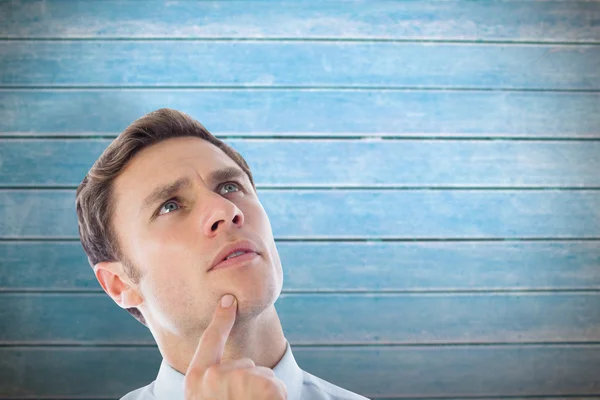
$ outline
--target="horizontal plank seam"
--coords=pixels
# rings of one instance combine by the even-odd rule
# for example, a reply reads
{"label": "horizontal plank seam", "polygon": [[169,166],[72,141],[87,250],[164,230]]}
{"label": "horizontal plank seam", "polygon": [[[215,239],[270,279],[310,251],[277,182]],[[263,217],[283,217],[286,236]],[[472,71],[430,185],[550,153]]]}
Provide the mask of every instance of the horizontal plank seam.
{"label": "horizontal plank seam", "polygon": [[[586,349],[593,348],[600,350],[600,342],[596,341],[582,342],[557,341],[535,342],[473,342],[451,343],[416,343],[382,342],[361,343],[357,342],[341,343],[299,343],[291,341],[290,343],[293,347],[310,349],[314,348],[323,349],[327,348],[334,349],[340,348],[344,349],[363,348],[468,348],[478,347],[480,348],[491,347],[502,347],[506,348],[510,347],[519,348],[537,347],[552,348],[564,348],[571,349],[582,348]],[[45,342],[41,341],[37,342],[0,341],[0,353],[4,349],[34,349],[38,350],[45,349],[92,349],[96,348],[111,349],[111,348],[118,349],[128,348],[132,349],[141,348],[157,348],[156,343],[120,343],[98,342],[65,342],[59,343]]]}
{"label": "horizontal plank seam", "polygon": [[[385,191],[393,190],[398,191],[424,191],[428,190],[435,191],[501,191],[505,190],[524,191],[545,191],[549,190],[560,191],[596,191],[600,190],[600,186],[547,186],[543,185],[537,186],[480,186],[416,185],[387,185],[383,184],[379,185],[274,185],[256,185],[257,190],[274,191],[335,191],[339,190],[344,191],[378,190]],[[61,191],[69,191],[77,189],[78,185],[45,185],[41,184],[33,185],[2,185],[0,182],[0,191],[48,191],[54,190]]]}
{"label": "horizontal plank seam", "polygon": [[[520,399],[538,399],[542,400],[549,399],[565,399],[572,398],[579,399],[583,398],[590,399],[600,399],[599,394],[591,394],[575,394],[553,395],[530,395],[512,396],[490,397],[474,397],[470,396],[454,397],[401,397],[393,395],[386,397],[382,397],[380,394],[376,395],[362,394],[369,399],[376,400],[466,400],[487,400]],[[57,397],[53,396],[36,396],[32,397],[0,397],[0,400],[85,400],[114,400],[114,397],[83,397],[61,396]]]}
{"label": "horizontal plank seam", "polygon": [[59,92],[78,91],[167,91],[171,90],[190,91],[252,91],[257,90],[266,91],[381,91],[389,92],[391,91],[402,92],[406,91],[415,92],[531,92],[540,93],[587,93],[596,94],[600,93],[600,88],[586,89],[569,88],[565,89],[539,88],[510,88],[500,87],[496,88],[484,87],[480,88],[474,87],[454,87],[450,86],[438,87],[380,86],[328,86],[324,85],[314,86],[272,86],[216,85],[212,86],[204,85],[158,85],[154,86],[134,85],[13,85],[1,84],[0,91],[55,91]]}
{"label": "horizontal plank seam", "polygon": [[[563,394],[559,395],[553,394],[539,395],[499,396],[491,397],[471,396],[467,395],[459,397],[401,397],[401,395],[382,396],[381,394],[373,395],[361,394],[371,400],[466,400],[500,400],[523,399],[538,399],[542,400],[551,399],[564,399],[573,398],[578,399],[582,398],[589,399],[600,399],[599,394],[589,394],[589,392],[585,394]],[[0,400],[114,400],[114,397],[84,397],[62,396],[58,396],[8,397],[0,397]]]}
{"label": "horizontal plank seam", "polygon": [[575,41],[571,40],[543,40],[477,39],[437,39],[429,38],[425,39],[405,38],[368,37],[364,38],[356,37],[329,37],[325,36],[319,37],[228,37],[209,37],[191,37],[157,36],[153,37],[107,36],[102,37],[94,36],[71,36],[67,37],[51,36],[0,36],[0,41],[63,42],[78,42],[82,41],[99,42],[120,42],[124,41],[139,42],[226,42],[267,42],[280,43],[285,42],[320,43],[324,42],[339,43],[400,43],[415,44],[424,43],[457,44],[492,45],[531,45],[536,46],[541,45],[586,46],[600,46],[600,41],[583,39]]}
{"label": "horizontal plank seam", "polygon": [[[406,140],[413,141],[417,140],[438,141],[526,141],[555,142],[575,141],[579,142],[600,141],[600,130],[597,137],[538,137],[506,136],[463,136],[457,133],[458,136],[414,135],[388,135],[384,134],[366,135],[364,133],[356,134],[324,135],[319,135],[310,133],[289,135],[283,134],[252,134],[251,136],[247,134],[226,134],[228,135],[216,134],[215,136],[220,139],[269,140],[352,140],[379,141],[402,141]],[[0,141],[5,140],[36,140],[40,139],[63,140],[82,140],[105,139],[115,139],[119,133],[93,134],[91,133],[86,135],[76,134],[70,135],[46,133],[42,134],[25,132],[21,133],[6,133],[0,132]]]}
{"label": "horizontal plank seam", "polygon": [[562,394],[558,395],[554,393],[545,395],[535,394],[537,395],[522,395],[490,396],[486,397],[478,396],[473,396],[467,395],[459,397],[401,397],[401,395],[391,395],[391,397],[383,397],[379,394],[371,396],[367,395],[363,395],[372,400],[467,400],[506,400],[515,399],[519,400],[526,399],[538,399],[542,400],[553,399],[559,399],[574,398],[578,399],[582,398],[591,399],[599,399],[600,392],[596,394],[589,394],[589,392],[585,394]]}
{"label": "horizontal plank seam", "polygon": [[[401,395],[382,396],[381,394],[372,395],[366,394],[361,394],[371,400],[466,400],[496,400],[527,399],[538,400],[574,398],[600,399],[599,394],[589,394],[589,392],[585,394],[564,394],[558,395],[554,394],[540,395],[499,396],[491,397],[471,396],[467,395],[459,397],[401,397]],[[58,396],[6,397],[0,397],[0,400],[114,400],[114,397],[84,397],[62,396]]]}
{"label": "horizontal plank seam", "polygon": [[478,396],[466,395],[459,397],[403,397],[401,394],[388,396],[379,394],[371,395],[361,394],[371,400],[506,400],[517,399],[515,400],[532,399],[546,400],[553,399],[568,399],[572,398],[577,399],[593,399],[600,400],[600,392],[593,394],[587,393],[583,394],[563,394],[557,395],[556,393],[543,395],[538,394],[534,395],[520,395],[490,396],[486,397]]}
{"label": "horizontal plank seam", "polygon": [[[482,397],[480,396],[471,396],[467,395],[459,397],[403,397],[400,395],[393,395],[389,396],[378,394],[375,395],[361,394],[371,400],[466,400],[500,400],[523,399],[530,399],[535,400],[575,398],[600,399],[599,394],[589,394],[589,392],[584,394],[563,394],[559,395],[553,394],[539,395],[541,394],[531,395],[518,395]],[[56,396],[39,396],[4,397],[0,396],[0,400],[86,400],[114,400],[114,397],[92,397]]]}
{"label": "horizontal plank seam", "polygon": [[[579,241],[586,242],[593,242],[600,241],[600,237],[550,237],[494,238],[394,238],[338,238],[334,237],[320,238],[299,237],[293,238],[276,237],[275,242],[294,243],[380,243],[409,243],[446,242],[450,243],[457,242],[546,242],[575,242]],[[11,243],[18,242],[78,242],[81,240],[76,237],[0,237],[0,242],[7,242]]]}
{"label": "horizontal plank seam", "polygon": [[[314,142],[325,141],[343,143],[371,144],[381,142],[392,142],[417,141],[421,142],[434,141],[461,141],[468,142],[479,141],[550,142],[557,142],[574,141],[579,142],[600,141],[600,137],[595,138],[571,137],[530,137],[508,136],[457,136],[453,137],[439,136],[386,136],[372,135],[366,136],[358,134],[354,135],[271,135],[224,135],[216,134],[217,138],[225,140],[229,139],[248,142],[283,142],[287,141],[304,142]],[[83,141],[90,142],[106,142],[111,139],[115,139],[119,134],[108,134],[68,135],[36,134],[4,135],[0,131],[0,142],[11,142],[24,143],[32,141],[45,142],[70,142],[74,143]]]}
{"label": "horizontal plank seam", "polygon": [[[286,295],[321,295],[325,294],[330,295],[346,294],[359,295],[380,295],[403,294],[411,295],[415,294],[442,295],[499,294],[525,295],[530,294],[569,294],[571,293],[600,295],[600,286],[597,287],[565,288],[524,288],[490,289],[434,289],[430,290],[426,289],[421,290],[417,289],[401,290],[393,289],[369,290],[354,289],[334,290],[302,290],[286,289],[282,290],[282,294]],[[100,295],[104,296],[105,292],[100,288],[78,289],[57,289],[35,288],[12,288],[0,287],[0,298],[4,294],[49,294],[54,295],[58,294],[75,295],[79,294],[92,295]]]}

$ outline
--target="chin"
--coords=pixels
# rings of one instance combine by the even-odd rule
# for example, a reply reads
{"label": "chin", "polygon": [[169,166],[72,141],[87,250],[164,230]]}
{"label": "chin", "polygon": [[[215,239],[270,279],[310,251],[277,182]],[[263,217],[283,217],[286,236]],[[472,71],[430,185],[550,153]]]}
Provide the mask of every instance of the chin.
{"label": "chin", "polygon": [[270,284],[258,287],[254,286],[249,290],[243,290],[242,293],[233,293],[238,300],[238,319],[245,320],[256,318],[266,311],[273,307],[281,292],[281,287],[274,282]]}

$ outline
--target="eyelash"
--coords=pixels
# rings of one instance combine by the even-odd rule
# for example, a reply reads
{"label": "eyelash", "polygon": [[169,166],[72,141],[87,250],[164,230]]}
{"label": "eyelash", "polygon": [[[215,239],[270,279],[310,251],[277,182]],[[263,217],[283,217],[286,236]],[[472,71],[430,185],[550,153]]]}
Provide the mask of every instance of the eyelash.
{"label": "eyelash", "polygon": [[[179,196],[175,196],[161,204],[157,210],[155,214],[155,217],[161,216],[160,212],[163,206],[168,203],[174,201],[178,202],[176,203],[181,203]],[[242,184],[237,181],[228,181],[219,185],[217,188],[218,189],[227,184],[232,183],[236,184],[238,187],[239,191],[244,192],[245,192],[244,187]],[[169,213],[165,213],[167,214],[171,213],[170,211]]]}

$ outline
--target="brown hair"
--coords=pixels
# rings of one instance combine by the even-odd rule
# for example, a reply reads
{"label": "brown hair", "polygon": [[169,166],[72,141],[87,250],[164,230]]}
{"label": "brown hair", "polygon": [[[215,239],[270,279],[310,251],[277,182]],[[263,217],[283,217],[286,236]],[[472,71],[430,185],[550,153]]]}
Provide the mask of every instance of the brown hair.
{"label": "brown hair", "polygon": [[[140,272],[121,252],[111,220],[114,208],[114,200],[112,194],[113,183],[130,160],[142,149],[170,138],[191,136],[206,140],[225,152],[247,174],[254,189],[256,190],[249,166],[239,153],[213,135],[201,124],[186,114],[173,109],[163,108],[147,114],[132,123],[107,147],[86,175],[76,191],[76,207],[81,244],[88,257],[91,267],[102,261],[112,262],[121,261],[127,274],[136,284],[141,277]],[[145,319],[137,308],[128,308],[127,311],[142,324],[146,325]]]}

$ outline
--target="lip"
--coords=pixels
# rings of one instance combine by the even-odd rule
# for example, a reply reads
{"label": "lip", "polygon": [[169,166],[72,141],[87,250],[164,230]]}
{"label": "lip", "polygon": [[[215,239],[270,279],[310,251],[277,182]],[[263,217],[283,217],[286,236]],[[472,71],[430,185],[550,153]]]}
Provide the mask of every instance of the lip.
{"label": "lip", "polygon": [[[251,241],[245,240],[240,240],[242,241],[235,242],[225,246],[219,251],[213,261],[209,270],[208,271],[218,268],[224,268],[241,262],[248,261],[259,255],[257,247]],[[228,260],[223,260],[229,255],[238,251],[244,251],[248,253]]]}
{"label": "lip", "polygon": [[240,267],[248,264],[258,257],[258,253],[251,252],[233,258],[228,260],[223,261],[214,266],[211,270],[215,270],[234,267]]}

